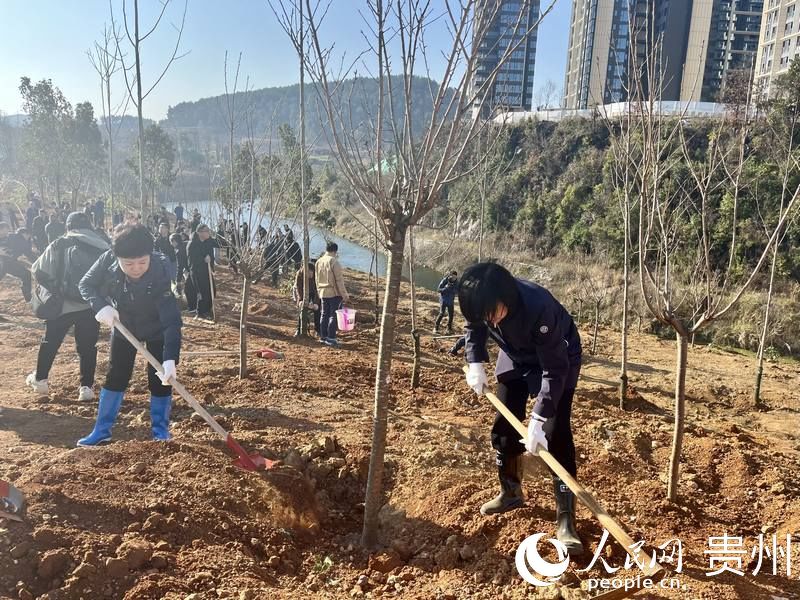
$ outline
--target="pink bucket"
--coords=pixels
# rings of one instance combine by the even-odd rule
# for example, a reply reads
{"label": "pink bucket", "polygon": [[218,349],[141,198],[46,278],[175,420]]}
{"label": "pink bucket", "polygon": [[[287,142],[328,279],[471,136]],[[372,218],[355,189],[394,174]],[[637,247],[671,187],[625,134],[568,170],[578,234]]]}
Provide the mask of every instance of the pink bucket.
{"label": "pink bucket", "polygon": [[336,311],[338,329],[341,331],[349,331],[354,330],[356,313],[355,309],[349,308],[343,308]]}

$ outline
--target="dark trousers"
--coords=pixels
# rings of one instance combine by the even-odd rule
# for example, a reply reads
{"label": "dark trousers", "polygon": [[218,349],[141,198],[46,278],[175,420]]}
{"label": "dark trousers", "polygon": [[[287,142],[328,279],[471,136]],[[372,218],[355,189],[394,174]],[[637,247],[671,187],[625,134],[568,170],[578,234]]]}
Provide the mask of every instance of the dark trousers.
{"label": "dark trousers", "polygon": [[[132,374],[136,356],[136,349],[120,334],[115,330],[111,336],[109,363],[109,369],[104,387],[110,391],[123,392],[127,389]],[[161,397],[171,395],[171,386],[164,386],[158,377],[154,368],[148,363],[147,368],[148,388],[152,395]],[[163,359],[163,339],[145,341],[146,348],[160,363]]]}
{"label": "dark trousers", "polygon": [[69,329],[74,326],[74,337],[80,365],[80,385],[92,387],[94,383],[97,351],[96,346],[99,333],[99,324],[94,317],[94,312],[90,309],[67,313],[53,319],[46,321],[45,333],[39,347],[36,371],[36,379],[39,381],[48,379],[51,368],[58,351]]}
{"label": "dark trousers", "polygon": [[30,269],[16,259],[8,257],[0,258],[0,279],[5,272],[20,280],[22,293],[26,301],[30,301],[31,298],[32,284]]}
{"label": "dark trousers", "polygon": [[192,272],[191,277],[196,294],[196,305],[198,315],[210,316],[212,307],[212,297],[210,280],[207,268],[204,263],[203,269]]}
{"label": "dark trousers", "polygon": [[[565,390],[558,404],[552,425],[552,430],[547,437],[549,451],[571,475],[576,476],[577,470],[573,437],[570,424],[572,404],[575,388]],[[516,456],[525,452],[524,446],[520,441],[520,435],[503,416],[498,413],[491,431],[491,444],[498,454],[498,463],[506,456]],[[519,378],[497,384],[497,396],[521,422],[526,418],[526,406],[530,393],[528,383],[523,379]]]}
{"label": "dark trousers", "polygon": [[194,286],[191,276],[187,273],[185,277],[184,288],[184,292],[187,302],[188,310],[193,311],[197,310],[197,292]]}
{"label": "dark trousers", "polygon": [[[320,333],[320,324],[321,312],[319,308],[313,311],[310,309],[304,309],[307,311],[307,315],[313,319],[313,326],[316,333],[318,336]],[[301,319],[298,315],[297,328],[299,332],[301,328]]]}
{"label": "dark trousers", "polygon": [[436,321],[436,328],[438,328],[440,324],[446,312],[448,316],[448,329],[452,329],[453,320],[454,312],[454,302],[447,303],[443,301],[440,307],[440,311]]}
{"label": "dark trousers", "polygon": [[337,322],[336,312],[342,305],[342,296],[336,296],[331,298],[322,298],[322,303],[320,319],[320,336],[329,339],[336,339],[338,329]]}

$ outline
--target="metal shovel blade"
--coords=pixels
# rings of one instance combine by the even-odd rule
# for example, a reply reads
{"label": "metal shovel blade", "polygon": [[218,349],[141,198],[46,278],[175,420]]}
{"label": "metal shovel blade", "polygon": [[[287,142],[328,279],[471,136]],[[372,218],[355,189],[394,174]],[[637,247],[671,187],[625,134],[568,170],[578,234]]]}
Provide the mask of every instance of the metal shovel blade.
{"label": "metal shovel blade", "polygon": [[9,513],[16,514],[21,512],[25,503],[24,497],[18,489],[9,483],[3,480],[0,480],[0,510]]}
{"label": "metal shovel blade", "polygon": [[226,439],[226,445],[239,457],[232,463],[236,466],[242,469],[250,471],[265,470],[273,468],[275,461],[267,459],[257,454],[248,454],[234,438],[229,433]]}

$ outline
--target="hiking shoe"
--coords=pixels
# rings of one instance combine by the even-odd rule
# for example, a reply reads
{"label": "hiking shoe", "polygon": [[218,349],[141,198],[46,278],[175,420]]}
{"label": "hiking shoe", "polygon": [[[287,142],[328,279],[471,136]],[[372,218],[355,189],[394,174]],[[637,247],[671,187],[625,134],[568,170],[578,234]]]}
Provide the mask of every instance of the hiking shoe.
{"label": "hiking shoe", "polygon": [[87,386],[82,386],[79,388],[78,401],[83,402],[94,401],[95,397],[94,393],[91,387]]}
{"label": "hiking shoe", "polygon": [[327,338],[324,343],[330,347],[337,349],[341,347],[338,341],[334,338]]}
{"label": "hiking shoe", "polygon": [[42,395],[48,395],[49,389],[48,380],[36,380],[36,376],[35,372],[29,374],[26,378],[26,385],[32,388],[35,393]]}

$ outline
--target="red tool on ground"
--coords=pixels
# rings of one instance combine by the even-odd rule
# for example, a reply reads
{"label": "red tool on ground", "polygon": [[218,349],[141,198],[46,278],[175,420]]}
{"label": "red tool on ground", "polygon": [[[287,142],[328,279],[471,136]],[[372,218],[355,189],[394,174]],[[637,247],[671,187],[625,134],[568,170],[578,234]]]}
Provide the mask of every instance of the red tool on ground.
{"label": "red tool on ground", "polygon": [[266,347],[264,347],[256,351],[256,355],[262,358],[267,359],[278,359],[283,360],[285,357],[284,353],[276,351]]}
{"label": "red tool on ground", "polygon": [[[200,415],[213,430],[224,439],[226,444],[239,458],[234,461],[235,465],[245,470],[253,471],[272,468],[276,462],[255,454],[248,454],[242,447],[203,407],[174,376],[170,381],[174,390],[187,401],[196,413]],[[114,324],[116,328],[146,359],[157,372],[163,374],[163,368],[161,364],[131,332],[121,323],[117,320]]]}

